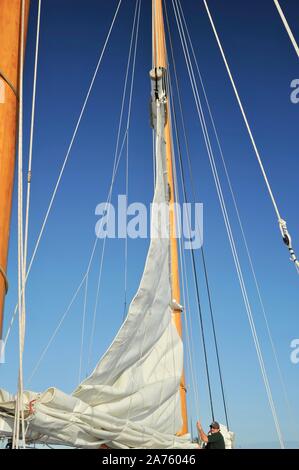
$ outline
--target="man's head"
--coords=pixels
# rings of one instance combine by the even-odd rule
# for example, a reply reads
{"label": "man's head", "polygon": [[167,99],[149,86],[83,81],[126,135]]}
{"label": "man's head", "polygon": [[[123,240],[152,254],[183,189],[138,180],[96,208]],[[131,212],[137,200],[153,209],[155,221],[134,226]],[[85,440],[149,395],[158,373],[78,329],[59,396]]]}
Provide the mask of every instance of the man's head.
{"label": "man's head", "polygon": [[214,421],[213,421],[210,426],[210,432],[212,433],[216,433],[220,431],[220,426],[218,422]]}

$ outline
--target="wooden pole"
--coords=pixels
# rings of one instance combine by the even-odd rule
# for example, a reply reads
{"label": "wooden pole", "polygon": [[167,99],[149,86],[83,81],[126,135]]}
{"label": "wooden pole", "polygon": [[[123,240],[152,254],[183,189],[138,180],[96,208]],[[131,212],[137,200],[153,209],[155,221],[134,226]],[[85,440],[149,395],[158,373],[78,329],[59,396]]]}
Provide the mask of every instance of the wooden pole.
{"label": "wooden pole", "polygon": [[[2,338],[4,302],[7,288],[6,281],[6,276],[8,252],[13,188],[16,147],[16,137],[18,114],[19,73],[20,55],[21,12],[22,0],[0,0],[0,45],[1,49],[0,56],[0,339]],[[25,25],[27,30],[30,0],[26,0],[25,4],[26,8]]]}
{"label": "wooden pole", "polygon": [[[168,118],[165,128],[166,154],[167,164],[168,182],[170,189],[170,235],[171,271],[172,295],[176,302],[180,305],[180,285],[179,276],[178,253],[177,239],[175,235],[176,231],[176,225],[174,205],[175,201],[175,197],[173,174],[173,155],[171,134],[170,121]],[[167,63],[165,35],[162,0],[152,0],[153,28],[153,49],[154,67],[162,67],[167,69]],[[182,428],[178,434],[183,435],[188,432],[187,410],[186,399],[186,391],[184,373],[181,378],[180,388],[181,408],[183,423]],[[182,338],[182,331],[181,310],[173,310],[173,320],[176,326],[178,333]],[[167,115],[169,115],[169,103],[167,99]]]}

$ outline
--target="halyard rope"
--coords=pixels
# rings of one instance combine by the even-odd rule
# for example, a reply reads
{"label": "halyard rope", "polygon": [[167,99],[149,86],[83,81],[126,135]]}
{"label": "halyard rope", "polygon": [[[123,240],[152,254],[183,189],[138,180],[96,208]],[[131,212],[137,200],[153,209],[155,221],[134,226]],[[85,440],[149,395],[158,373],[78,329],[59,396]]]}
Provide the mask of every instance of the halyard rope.
{"label": "halyard rope", "polygon": [[299,59],[299,47],[293,34],[286,18],[282,10],[278,0],[274,0],[274,3],[277,9],[285,27],[293,46],[298,57]]}
{"label": "halyard rope", "polygon": [[272,394],[257,333],[251,307],[249,300],[241,266],[230,222],[216,165],[208,131],[196,82],[190,56],[182,23],[180,12],[178,6],[178,0],[172,0],[173,5],[186,63],[189,76],[194,96],[196,106],[202,129],[211,167],[222,212],[227,232],[236,269],[244,302],[259,363],[266,391],[275,426],[281,447],[284,448],[284,444],[280,426]]}
{"label": "halyard rope", "polygon": [[[228,74],[239,106],[255,153],[259,165],[275,211],[277,216],[279,226],[281,231],[281,226],[284,225],[285,227],[286,236],[287,236],[291,239],[290,235],[288,234],[286,226],[286,222],[282,219],[266,173],[261,158],[260,154],[258,149],[250,126],[242,103],[239,94],[231,71],[226,57],[220,40],[213,20],[206,0],[203,0],[218,46],[220,51]],[[290,251],[291,259],[295,264],[298,273],[299,271],[299,262],[293,250],[292,246],[287,245]],[[283,235],[283,239],[285,243],[285,241]]]}
{"label": "halyard rope", "polygon": [[[54,189],[51,198],[38,238],[34,248],[26,274],[26,278],[25,281],[27,282],[28,277],[38,249],[54,200],[62,177],[74,143],[82,118],[94,84],[97,75],[113,28],[114,24],[115,23],[122,0],[120,0],[117,7],[110,27],[103,47],[99,58],[84,101],[73,134],[62,166]],[[7,341],[11,332],[14,321],[18,308],[18,304],[17,304],[11,318],[7,332],[5,338],[4,343],[5,345]]]}

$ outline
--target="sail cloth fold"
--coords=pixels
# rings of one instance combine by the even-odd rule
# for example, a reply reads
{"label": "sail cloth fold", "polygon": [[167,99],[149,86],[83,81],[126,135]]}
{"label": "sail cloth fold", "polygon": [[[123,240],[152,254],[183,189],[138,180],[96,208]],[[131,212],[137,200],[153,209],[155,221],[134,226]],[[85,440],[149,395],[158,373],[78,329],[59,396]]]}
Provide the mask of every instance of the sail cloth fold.
{"label": "sail cloth fold", "polygon": [[[85,448],[99,448],[103,443],[112,448],[194,448],[197,444],[192,444],[189,435],[180,437],[176,436],[182,425],[179,388],[183,367],[183,350],[182,341],[172,320],[171,297],[168,188],[166,174],[166,155],[164,135],[165,118],[165,107],[160,99],[153,97],[153,104],[155,111],[154,123],[156,134],[156,182],[153,208],[155,212],[158,206],[163,207],[163,213],[151,217],[151,241],[139,289],[130,305],[127,317],[110,347],[99,362],[90,376],[82,382],[72,395],[68,395],[55,388],[51,388],[42,394],[25,393],[25,410],[28,423],[27,439],[42,441]],[[12,424],[12,415],[14,411],[14,401],[5,393],[0,391],[0,427],[8,434]]]}

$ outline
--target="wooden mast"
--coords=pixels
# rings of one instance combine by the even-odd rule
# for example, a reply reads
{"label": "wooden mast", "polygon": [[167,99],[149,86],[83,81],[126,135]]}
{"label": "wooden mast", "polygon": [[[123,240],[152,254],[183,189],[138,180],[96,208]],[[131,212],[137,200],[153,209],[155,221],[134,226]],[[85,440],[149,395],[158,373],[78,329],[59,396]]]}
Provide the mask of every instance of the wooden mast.
{"label": "wooden mast", "polygon": [[[173,155],[170,122],[168,118],[165,128],[166,154],[167,164],[168,182],[170,190],[170,234],[171,238],[170,242],[171,264],[172,295],[178,305],[180,302],[180,287],[179,276],[177,237],[175,237],[176,228],[175,213],[173,204],[175,203],[174,179],[173,178]],[[152,0],[153,32],[153,66],[157,68],[160,67],[167,69],[167,64],[166,47],[162,0]],[[180,388],[181,408],[183,423],[182,428],[178,434],[183,435],[188,432],[187,410],[186,401],[186,393],[184,373],[181,378]],[[178,333],[182,338],[182,331],[181,310],[173,310],[173,320],[176,326]],[[169,117],[169,103],[167,99],[167,114]]]}
{"label": "wooden mast", "polygon": [[[7,288],[6,276],[11,215],[13,188],[15,159],[16,149],[16,135],[18,115],[18,102],[20,54],[21,13],[22,5],[22,0],[0,0],[0,42],[1,46],[0,63],[0,339],[2,338],[4,302]],[[25,5],[25,29],[27,32],[28,19],[30,0],[26,0]]]}

